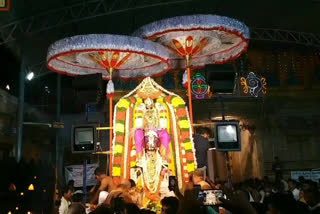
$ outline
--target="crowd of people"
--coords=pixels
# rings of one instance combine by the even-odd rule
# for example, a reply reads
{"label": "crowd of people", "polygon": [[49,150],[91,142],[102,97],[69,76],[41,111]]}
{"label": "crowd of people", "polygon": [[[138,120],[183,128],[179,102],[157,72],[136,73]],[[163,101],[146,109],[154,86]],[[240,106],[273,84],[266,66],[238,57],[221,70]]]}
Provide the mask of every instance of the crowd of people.
{"label": "crowd of people", "polygon": [[[176,185],[173,191],[173,196],[161,198],[161,213],[166,214],[185,214],[197,213],[210,214],[221,213],[244,214],[299,214],[305,213],[316,214],[320,213],[320,195],[319,191],[320,183],[305,179],[300,176],[299,181],[291,180],[285,180],[278,176],[274,181],[266,177],[259,179],[250,179],[240,183],[234,184],[231,188],[224,182],[217,179],[213,182],[205,176],[205,171],[201,169],[197,169],[191,177],[190,182],[186,184],[182,191]],[[73,189],[70,185],[63,193],[63,199],[61,200],[59,214],[83,214],[87,212],[94,214],[100,214],[117,213],[121,214],[150,213],[157,213],[142,207],[141,196],[140,192],[136,189],[135,182],[131,180],[124,180],[118,185],[114,184],[112,178],[107,176],[99,167],[95,172],[98,183],[89,193],[91,195],[90,206],[85,206],[81,197],[81,193],[72,193]],[[206,206],[198,199],[199,191],[209,189],[220,189],[224,193],[226,197],[220,197],[218,205]],[[80,196],[75,199],[76,195]],[[196,188],[200,185],[200,189]]]}
{"label": "crowd of people", "polygon": [[53,199],[55,185],[54,176],[54,167],[48,163],[37,161],[20,159],[22,160],[18,164],[14,158],[5,159],[0,161],[0,168],[2,171],[0,178],[0,213],[26,213],[29,211],[35,213],[50,213],[53,207]]}

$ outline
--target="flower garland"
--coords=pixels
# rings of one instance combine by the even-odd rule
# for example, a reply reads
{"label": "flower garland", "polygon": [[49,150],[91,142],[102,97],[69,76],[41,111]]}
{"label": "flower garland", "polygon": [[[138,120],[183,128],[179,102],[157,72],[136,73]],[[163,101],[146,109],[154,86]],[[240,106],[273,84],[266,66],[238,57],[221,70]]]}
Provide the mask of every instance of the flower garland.
{"label": "flower garland", "polygon": [[158,180],[159,180],[156,192],[152,193],[148,191],[148,189],[146,185],[144,185],[144,191],[146,198],[147,198],[152,201],[156,201],[159,200],[160,187],[162,180],[163,182],[163,177],[161,174],[160,177]]}
{"label": "flower garland", "polygon": [[168,96],[167,98],[167,102],[172,104],[176,110],[177,124],[180,130],[180,139],[179,139],[183,146],[183,148],[181,148],[182,158],[183,168],[185,181],[188,181],[189,174],[191,174],[195,169],[195,162],[194,151],[191,139],[190,132],[190,124],[188,119],[188,115],[186,109],[184,101],[179,97],[175,96]]}
{"label": "flower garland", "polygon": [[130,105],[130,104],[135,102],[135,99],[125,98],[121,98],[123,99],[120,99],[116,106],[116,116],[114,133],[115,135],[115,139],[113,143],[113,153],[112,172],[112,176],[113,176],[116,183],[120,183],[120,179],[122,174],[123,162],[123,156],[125,136],[125,126],[126,112]]}
{"label": "flower garland", "polygon": [[152,169],[150,169],[150,162],[147,161],[145,156],[146,154],[143,157],[142,162],[142,166],[143,170],[145,187],[151,192],[149,193],[155,194],[158,190],[160,188],[158,188],[160,180],[160,175],[162,167],[162,158],[159,153],[160,152],[156,152],[156,162],[154,163],[155,167],[154,171],[155,170],[153,177],[150,172]]}

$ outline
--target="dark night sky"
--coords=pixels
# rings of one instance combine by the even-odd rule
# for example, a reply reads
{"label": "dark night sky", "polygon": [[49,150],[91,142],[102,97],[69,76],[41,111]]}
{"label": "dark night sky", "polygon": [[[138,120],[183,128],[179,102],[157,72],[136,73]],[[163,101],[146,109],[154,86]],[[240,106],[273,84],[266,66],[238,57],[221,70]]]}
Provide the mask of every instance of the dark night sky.
{"label": "dark night sky", "polygon": [[[0,46],[0,70],[1,74],[0,87],[5,88],[6,84],[10,84],[11,89],[10,93],[16,94],[20,59],[20,53],[23,52],[26,57],[26,64],[29,66],[45,61],[46,54],[48,46],[53,42],[62,38],[78,34],[99,33],[130,34],[136,29],[142,25],[164,18],[181,15],[200,14],[214,14],[227,16],[238,19],[251,27],[276,28],[317,33],[320,33],[320,2],[315,0],[280,0],[260,1],[248,0],[244,1],[232,0],[190,0],[182,3],[170,4],[166,4],[162,6],[146,7],[142,9],[132,10],[94,18],[77,22],[60,27],[30,35],[21,34],[17,35],[19,39],[9,44]],[[10,12],[0,12],[0,27],[4,24],[26,17],[50,10],[64,7],[79,2],[88,2],[90,1],[72,0],[21,0],[17,1],[11,1],[12,5]],[[55,79],[55,74],[39,79],[37,83],[26,83],[26,101],[30,101],[39,95],[41,98],[45,86],[49,86],[53,95],[54,91]],[[109,9],[114,1],[113,9],[125,8],[129,1],[123,0],[109,0],[105,2]],[[140,0],[138,1],[130,1],[132,8],[133,4],[168,3],[173,2],[168,0]],[[56,20],[60,17],[46,17],[50,19]]]}

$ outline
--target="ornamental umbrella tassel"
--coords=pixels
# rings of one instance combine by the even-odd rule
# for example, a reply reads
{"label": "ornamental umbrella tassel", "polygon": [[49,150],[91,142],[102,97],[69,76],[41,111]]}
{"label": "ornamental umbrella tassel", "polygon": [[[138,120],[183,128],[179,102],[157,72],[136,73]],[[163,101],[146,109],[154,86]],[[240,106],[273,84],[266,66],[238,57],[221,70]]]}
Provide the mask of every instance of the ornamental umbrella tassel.
{"label": "ornamental umbrella tassel", "polygon": [[106,93],[107,98],[113,98],[114,96],[114,90],[115,92],[114,88],[114,84],[112,80],[110,79],[107,84]]}
{"label": "ornamental umbrella tassel", "polygon": [[182,77],[182,84],[184,88],[188,88],[188,75],[186,70],[185,70]]}

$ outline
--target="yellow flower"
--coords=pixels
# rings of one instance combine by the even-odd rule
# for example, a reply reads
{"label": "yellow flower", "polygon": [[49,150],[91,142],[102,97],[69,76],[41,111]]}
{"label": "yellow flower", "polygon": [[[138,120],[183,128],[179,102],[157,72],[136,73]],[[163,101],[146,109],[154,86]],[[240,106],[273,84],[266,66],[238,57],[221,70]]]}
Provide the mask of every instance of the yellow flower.
{"label": "yellow flower", "polygon": [[179,124],[180,129],[185,128],[189,129],[189,124],[188,120],[180,120],[182,121],[178,121],[178,126]]}
{"label": "yellow flower", "polygon": [[114,152],[117,153],[118,153],[122,154],[123,150],[123,146],[121,145],[116,145],[115,148]]}
{"label": "yellow flower", "polygon": [[116,128],[115,126],[116,132],[124,132],[124,125],[120,123],[116,123]]}
{"label": "yellow flower", "polygon": [[173,106],[176,107],[180,105],[184,105],[185,104],[183,100],[182,99],[178,97],[174,97],[171,102],[172,102]]}
{"label": "yellow flower", "polygon": [[192,146],[191,142],[186,142],[188,143],[184,143],[184,146],[185,150],[192,150]]}
{"label": "yellow flower", "polygon": [[142,118],[143,114],[144,113],[136,113],[136,117],[138,117]]}
{"label": "yellow flower", "polygon": [[130,104],[130,102],[129,101],[125,99],[121,99],[118,103],[117,107],[122,108],[128,108]]}
{"label": "yellow flower", "polygon": [[118,167],[113,166],[112,170],[113,172],[113,176],[120,176],[121,174],[121,169],[122,168]]}
{"label": "yellow flower", "polygon": [[136,162],[134,161],[130,162],[130,164],[131,168],[136,166]]}
{"label": "yellow flower", "polygon": [[164,98],[159,98],[155,101],[158,103],[163,103]]}
{"label": "yellow flower", "polygon": [[195,166],[194,163],[189,163],[188,162],[187,167],[188,172],[193,172],[195,170]]}

